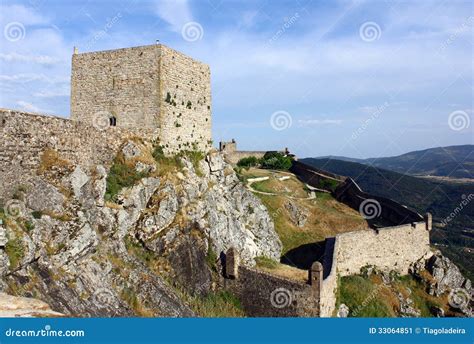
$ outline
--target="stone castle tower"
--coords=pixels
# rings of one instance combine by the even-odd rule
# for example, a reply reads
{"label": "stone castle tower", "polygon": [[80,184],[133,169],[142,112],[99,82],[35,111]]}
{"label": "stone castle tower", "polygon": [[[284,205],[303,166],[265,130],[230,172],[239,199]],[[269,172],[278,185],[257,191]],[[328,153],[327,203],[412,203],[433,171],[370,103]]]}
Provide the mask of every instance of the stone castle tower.
{"label": "stone castle tower", "polygon": [[76,49],[72,58],[71,103],[71,120],[86,122],[95,126],[114,126],[128,128],[158,138],[167,152],[174,152],[185,149],[198,149],[206,152],[211,147],[211,104],[210,71],[209,66],[165,46],[157,44],[153,45],[78,54]]}

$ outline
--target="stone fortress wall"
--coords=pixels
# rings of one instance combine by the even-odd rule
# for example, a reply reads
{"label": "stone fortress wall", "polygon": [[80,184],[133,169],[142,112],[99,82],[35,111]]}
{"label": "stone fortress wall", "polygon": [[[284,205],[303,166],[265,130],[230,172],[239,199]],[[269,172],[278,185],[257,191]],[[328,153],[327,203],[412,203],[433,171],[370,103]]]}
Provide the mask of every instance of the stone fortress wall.
{"label": "stone fortress wall", "polygon": [[62,159],[66,159],[75,164],[83,166],[88,166],[100,164],[106,166],[110,164],[123,141],[138,134],[130,130],[116,127],[110,127],[102,131],[85,123],[73,121],[67,119],[12,110],[0,109],[0,201],[6,202],[18,186],[25,184],[35,176],[41,164],[41,157],[46,149],[51,149],[57,152]]}
{"label": "stone fortress wall", "polygon": [[321,317],[329,317],[333,315],[336,305],[337,277],[358,274],[364,266],[373,266],[384,271],[396,271],[405,276],[413,264],[423,258],[429,258],[430,254],[429,235],[431,228],[431,217],[427,216],[423,221],[391,227],[384,227],[377,230],[365,230],[342,233],[333,238],[326,239],[325,244],[324,263],[324,277],[321,290]]}
{"label": "stone fortress wall", "polygon": [[[380,206],[380,213],[379,217],[384,219],[385,221],[394,225],[399,225],[407,223],[423,221],[423,217],[419,214],[403,205],[397,202],[387,198],[369,194],[363,191],[352,178],[345,177],[328,172],[303,163],[296,160],[291,167],[290,171],[297,175],[300,180],[309,185],[318,188],[322,188],[333,193],[334,197],[339,201],[345,203],[357,211],[365,200],[376,200]],[[338,185],[333,189],[323,185],[329,185],[334,181]],[[325,180],[329,183],[324,183]]]}
{"label": "stone fortress wall", "polygon": [[141,129],[153,132],[164,147],[165,152],[174,153],[183,149],[208,151],[211,146],[211,104],[210,71],[209,66],[165,46],[156,44],[152,45],[106,51],[74,54],[72,60],[71,95],[71,120],[81,121],[104,128],[113,122],[118,127]]}
{"label": "stone fortress wall", "polygon": [[309,165],[296,161],[290,170],[300,179],[311,186],[318,187],[325,184],[324,181],[336,181],[338,186],[334,189],[327,189],[334,195],[336,199],[359,211],[359,208],[364,201],[376,201],[379,207],[375,215],[386,223],[392,223],[392,226],[342,233],[333,238],[326,238],[323,266],[323,280],[321,290],[321,316],[326,317],[332,316],[336,305],[337,277],[360,273],[361,269],[366,266],[374,266],[382,270],[393,270],[403,274],[407,274],[411,265],[430,254],[429,235],[432,225],[431,215],[427,213],[425,217],[392,200],[367,193],[362,190],[353,179],[341,176],[315,168]]}
{"label": "stone fortress wall", "polygon": [[129,48],[105,51],[82,53],[74,53],[72,57],[71,90],[71,120],[80,121],[99,126],[109,126],[109,117],[114,116],[118,127],[160,129],[160,98],[159,87],[161,48],[157,45]]}
{"label": "stone fortress wall", "polygon": [[258,317],[316,317],[320,316],[320,294],[322,279],[322,264],[316,263],[314,268],[310,269],[307,282],[293,280],[241,265],[239,259],[239,255],[235,248],[229,248],[225,255],[224,271],[224,287],[229,290],[239,298],[245,311],[249,316]]}
{"label": "stone fortress wall", "polygon": [[210,72],[209,66],[165,46],[161,46],[162,55],[160,67],[160,91],[161,95],[160,108],[160,140],[167,149],[174,152],[185,149],[207,151],[212,147],[211,119],[211,99]]}
{"label": "stone fortress wall", "polygon": [[[335,189],[327,189],[339,200],[358,210],[361,203],[365,200],[376,200],[381,205],[377,217],[383,218],[383,222],[394,224],[389,226],[343,233],[325,240],[325,250],[321,264],[316,261],[308,272],[309,277],[307,283],[292,281],[264,272],[243,267],[234,270],[239,277],[225,285],[238,295],[248,299],[246,308],[255,316],[268,316],[274,314],[278,316],[309,316],[332,317],[335,311],[338,277],[360,273],[363,267],[372,266],[385,271],[396,271],[402,274],[407,274],[411,266],[421,259],[428,259],[430,254],[429,235],[432,225],[431,215],[427,213],[425,217],[392,200],[380,197],[363,192],[353,179],[341,176],[295,161],[291,170],[300,180],[312,186],[331,185],[323,181],[337,181]],[[275,309],[274,298],[276,291],[284,292],[292,298],[292,302],[283,309]],[[318,274],[319,278],[310,278]],[[233,149],[235,142],[230,142]]]}
{"label": "stone fortress wall", "polygon": [[[226,161],[232,165],[236,165],[239,160],[243,158],[250,157],[255,157],[259,159],[263,157],[267,151],[237,151],[237,142],[233,139],[227,142],[223,141],[219,142],[219,149],[224,155]],[[285,147],[286,150],[278,151],[287,155],[288,151]]]}

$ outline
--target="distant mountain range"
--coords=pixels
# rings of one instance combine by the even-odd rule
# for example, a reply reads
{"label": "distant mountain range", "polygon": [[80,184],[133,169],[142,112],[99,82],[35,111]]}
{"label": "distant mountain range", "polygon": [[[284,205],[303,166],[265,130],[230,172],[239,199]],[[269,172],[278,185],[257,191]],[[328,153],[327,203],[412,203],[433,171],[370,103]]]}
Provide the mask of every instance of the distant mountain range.
{"label": "distant mountain range", "polygon": [[[408,153],[397,157],[360,160],[341,157],[312,158],[300,159],[302,162],[333,173],[353,178],[365,191],[392,199],[411,208],[416,210],[420,213],[432,212],[434,221],[434,229],[431,235],[431,239],[446,255],[450,257],[466,271],[471,278],[474,277],[474,201],[470,195],[474,195],[474,183],[466,181],[454,183],[449,180],[434,180],[401,173],[397,171],[422,175],[433,175],[433,171],[437,171],[437,175],[454,177],[452,171],[456,171],[456,178],[473,178],[474,170],[472,153],[474,145],[466,145],[431,149]],[[453,166],[452,170],[443,174],[443,170],[448,165]],[[380,165],[388,166],[395,170],[390,170],[380,167]],[[471,169],[463,172],[466,166]]]}
{"label": "distant mountain range", "polygon": [[319,157],[319,159],[331,159],[354,162],[381,168],[401,173],[418,176],[436,176],[456,178],[469,178],[474,179],[474,145],[462,145],[456,146],[440,147],[411,152],[397,156],[365,159],[359,159],[340,156],[329,156]]}

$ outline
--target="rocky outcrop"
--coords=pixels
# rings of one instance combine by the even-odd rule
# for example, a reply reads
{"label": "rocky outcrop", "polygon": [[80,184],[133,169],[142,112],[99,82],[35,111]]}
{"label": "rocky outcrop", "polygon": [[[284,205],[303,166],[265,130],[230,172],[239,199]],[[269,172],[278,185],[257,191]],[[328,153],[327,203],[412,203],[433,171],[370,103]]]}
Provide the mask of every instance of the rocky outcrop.
{"label": "rocky outcrop", "polygon": [[337,313],[337,317],[340,318],[347,318],[349,316],[350,310],[348,306],[342,303],[339,307]]}
{"label": "rocky outcrop", "polygon": [[[0,290],[19,296],[30,297],[34,295],[50,305],[53,310],[69,316],[195,316],[194,312],[181,296],[181,290],[201,297],[218,287],[215,274],[220,268],[220,255],[230,247],[237,247],[245,264],[254,265],[256,256],[265,256],[275,259],[280,257],[281,245],[270,217],[265,208],[239,181],[231,167],[224,162],[220,154],[214,153],[197,162],[183,157],[179,163],[179,172],[159,175],[155,172],[159,166],[139,170],[145,176],[129,188],[124,188],[113,198],[114,203],[104,202],[107,179],[106,169],[100,165],[90,169],[79,166],[70,169],[69,173],[55,176],[51,172],[47,179],[40,176],[24,193],[19,201],[23,207],[20,216],[8,218],[8,226],[0,226],[14,249],[7,255],[0,245],[0,274]],[[142,159],[146,146],[127,141],[120,152],[125,164],[137,167],[137,162],[143,161],[146,166],[150,160]]]}
{"label": "rocky outcrop", "polygon": [[[401,317],[419,317],[421,314],[420,310],[418,310],[415,306],[413,301],[410,297],[406,297],[400,292],[398,292],[397,295],[399,302],[400,306],[399,309],[399,313]],[[411,294],[411,290],[407,289],[408,293]]]}
{"label": "rocky outcrop", "polygon": [[264,256],[278,260],[281,253],[281,243],[274,229],[273,223],[266,209],[256,197],[241,184],[232,168],[224,162],[220,154],[213,154],[196,166],[183,158],[183,169],[174,184],[170,182],[165,183],[158,189],[146,215],[142,217],[140,224],[137,229],[137,237],[143,241],[147,248],[161,254],[169,244],[170,237],[163,234],[175,228],[177,223],[185,223],[187,227],[196,229],[205,239],[215,253],[220,254],[231,247],[235,247],[239,251],[242,261],[248,265],[255,265],[254,259],[259,256]]}
{"label": "rocky outcrop", "polygon": [[[474,311],[473,296],[474,292],[471,281],[463,276],[458,267],[448,258],[442,255],[441,251],[436,251],[428,260],[421,260],[413,265],[413,274],[426,283],[429,294],[437,297],[441,297],[447,295],[449,306],[455,311],[465,316],[474,317]],[[435,316],[440,317],[444,316],[444,311],[434,308],[431,311]]]}
{"label": "rocky outcrop", "polygon": [[306,223],[308,216],[308,212],[303,207],[303,209],[297,206],[293,201],[290,200],[285,203],[285,207],[287,210],[290,216],[291,221],[297,226],[299,227],[303,227]]}
{"label": "rocky outcrop", "polygon": [[51,310],[50,306],[44,302],[33,298],[19,297],[15,297],[4,293],[0,293],[0,318],[5,317],[60,317],[64,315],[60,313]]}
{"label": "rocky outcrop", "polygon": [[427,263],[427,269],[432,275],[434,279],[429,293],[438,296],[450,290],[464,287],[470,290],[471,288],[471,281],[465,278],[464,277],[457,266],[439,252],[438,252],[432,256]]}

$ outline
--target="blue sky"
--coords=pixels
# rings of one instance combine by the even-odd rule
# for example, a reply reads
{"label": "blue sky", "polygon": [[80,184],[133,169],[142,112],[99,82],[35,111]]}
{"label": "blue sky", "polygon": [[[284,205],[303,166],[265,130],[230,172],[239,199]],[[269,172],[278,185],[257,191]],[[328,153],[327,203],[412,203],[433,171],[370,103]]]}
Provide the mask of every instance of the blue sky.
{"label": "blue sky", "polygon": [[74,45],[82,52],[151,44],[157,40],[210,65],[212,76],[214,142],[235,138],[241,149],[261,150],[288,147],[299,156],[342,155],[362,158],[397,155],[409,151],[438,146],[474,143],[473,102],[473,38],[474,18],[472,1],[276,1],[201,0],[149,1],[124,0],[120,1],[50,0],[1,1],[0,14],[0,101],[0,107],[29,110],[69,117],[70,61]]}

